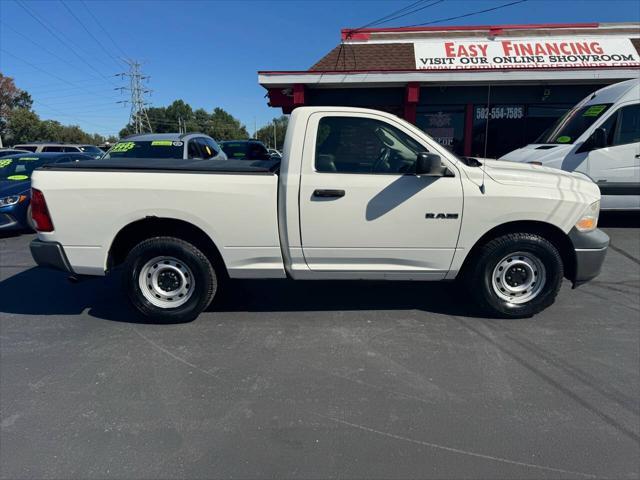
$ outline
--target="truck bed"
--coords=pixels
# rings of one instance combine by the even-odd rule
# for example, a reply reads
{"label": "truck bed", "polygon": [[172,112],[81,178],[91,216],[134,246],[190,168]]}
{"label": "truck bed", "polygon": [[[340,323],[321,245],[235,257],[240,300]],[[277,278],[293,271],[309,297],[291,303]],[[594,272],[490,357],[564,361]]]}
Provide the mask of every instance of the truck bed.
{"label": "truck bed", "polygon": [[54,231],[40,234],[42,240],[58,242],[64,247],[66,255],[78,274],[104,275],[110,247],[119,231],[132,223],[151,218],[183,221],[202,230],[218,248],[231,277],[284,276],[278,233],[277,206],[278,177],[275,172],[279,162],[265,161],[221,160],[127,159],[93,160],[45,166],[35,171],[32,178],[32,187],[43,192],[53,221]]}

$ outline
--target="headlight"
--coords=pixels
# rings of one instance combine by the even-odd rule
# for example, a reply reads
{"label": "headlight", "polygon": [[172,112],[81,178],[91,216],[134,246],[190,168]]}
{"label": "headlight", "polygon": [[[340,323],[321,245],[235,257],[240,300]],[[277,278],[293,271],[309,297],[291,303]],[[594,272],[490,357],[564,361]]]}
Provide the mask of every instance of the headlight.
{"label": "headlight", "polygon": [[576,228],[581,232],[587,232],[592,231],[596,229],[599,215],[600,205],[600,201],[595,201],[597,202],[592,203],[575,225]]}
{"label": "headlight", "polygon": [[27,198],[25,195],[12,195],[14,196],[3,197],[5,198],[0,198],[0,207],[2,207],[14,205],[23,201]]}

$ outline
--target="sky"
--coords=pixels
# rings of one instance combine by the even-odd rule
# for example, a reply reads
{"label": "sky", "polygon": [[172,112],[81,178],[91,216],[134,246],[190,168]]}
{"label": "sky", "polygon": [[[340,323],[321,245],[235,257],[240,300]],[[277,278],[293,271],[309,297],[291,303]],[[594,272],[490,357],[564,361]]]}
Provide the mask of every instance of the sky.
{"label": "sky", "polygon": [[[14,78],[16,86],[29,92],[35,101],[34,110],[44,119],[55,119],[64,124],[78,124],[86,131],[107,135],[116,134],[127,123],[130,106],[116,102],[128,99],[128,95],[116,89],[127,84],[118,74],[128,69],[123,60],[129,58],[140,62],[152,93],[146,98],[154,106],[166,106],[176,99],[183,99],[195,109],[222,107],[245,124],[250,132],[280,115],[280,110],[268,107],[264,89],[258,83],[257,70],[306,70],[340,42],[340,28],[359,27],[411,4],[414,0],[235,0],[134,1],[72,0],[28,1],[0,0],[0,72]],[[529,0],[523,3],[453,21],[443,22],[438,25],[456,25],[640,21],[640,2],[636,0]],[[510,0],[445,0],[432,7],[381,26],[390,27],[422,23],[506,4]]]}

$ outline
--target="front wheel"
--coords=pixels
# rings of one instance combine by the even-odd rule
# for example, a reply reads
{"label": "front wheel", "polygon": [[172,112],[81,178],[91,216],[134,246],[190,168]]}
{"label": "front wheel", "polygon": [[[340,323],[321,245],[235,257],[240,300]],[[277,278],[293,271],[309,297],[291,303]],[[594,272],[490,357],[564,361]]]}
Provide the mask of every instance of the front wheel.
{"label": "front wheel", "polygon": [[545,309],[554,302],[561,285],[563,274],[563,263],[557,248],[547,240],[539,235],[526,233],[512,233],[494,239],[485,244],[474,258],[464,279],[470,292],[483,310],[493,316],[509,318],[518,318],[529,317]]}
{"label": "front wheel", "polygon": [[216,293],[218,285],[217,276],[212,263],[200,250],[190,243],[171,237],[155,237],[143,241],[134,247],[127,256],[124,269],[124,283],[127,295],[133,307],[145,317],[159,323],[178,323],[192,321],[210,304]]}

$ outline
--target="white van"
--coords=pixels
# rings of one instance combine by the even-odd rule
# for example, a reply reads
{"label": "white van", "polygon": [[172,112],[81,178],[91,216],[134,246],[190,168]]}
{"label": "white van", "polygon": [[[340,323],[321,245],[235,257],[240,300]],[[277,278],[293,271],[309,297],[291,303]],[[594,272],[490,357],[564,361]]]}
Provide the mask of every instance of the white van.
{"label": "white van", "polygon": [[601,209],[606,210],[640,210],[640,79],[633,79],[605,87],[588,96],[565,114],[534,143],[513,151],[503,156],[500,160],[539,164],[568,171],[578,171],[587,175],[598,184],[602,195]]}

